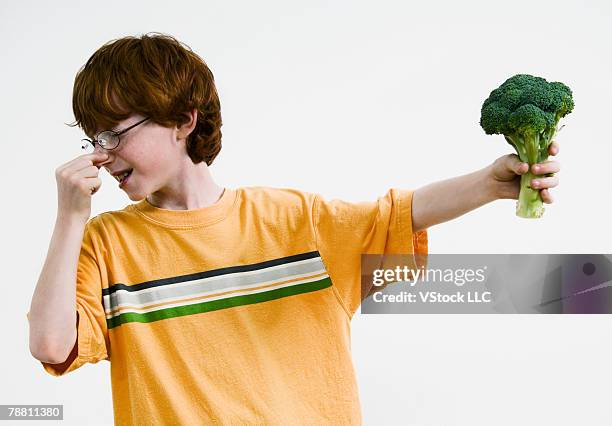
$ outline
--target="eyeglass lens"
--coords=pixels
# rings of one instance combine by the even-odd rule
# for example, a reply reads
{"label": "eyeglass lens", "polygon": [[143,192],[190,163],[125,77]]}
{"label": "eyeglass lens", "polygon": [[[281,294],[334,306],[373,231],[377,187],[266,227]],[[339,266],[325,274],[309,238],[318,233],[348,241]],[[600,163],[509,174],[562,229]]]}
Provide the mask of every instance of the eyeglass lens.
{"label": "eyeglass lens", "polygon": [[[103,149],[111,149],[115,148],[118,144],[119,138],[114,132],[108,131],[104,131],[99,134],[95,143],[99,144]],[[94,144],[84,138],[82,141],[82,149],[89,153],[93,153],[95,149]]]}

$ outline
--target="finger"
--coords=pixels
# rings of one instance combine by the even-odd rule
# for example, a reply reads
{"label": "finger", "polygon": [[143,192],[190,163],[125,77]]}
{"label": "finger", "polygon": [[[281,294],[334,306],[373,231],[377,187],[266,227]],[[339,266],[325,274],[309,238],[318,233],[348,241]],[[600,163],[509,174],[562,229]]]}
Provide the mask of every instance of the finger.
{"label": "finger", "polygon": [[108,153],[104,152],[99,152],[97,153],[87,154],[93,156],[89,158],[88,159],[92,161],[93,165],[97,167],[98,169],[101,168],[100,162],[101,163],[102,163],[108,159]]}
{"label": "finger", "polygon": [[108,158],[108,154],[105,152],[95,152],[93,153],[80,155],[68,162],[61,166],[60,169],[64,169],[71,168],[76,165],[93,165],[94,163],[103,161]]}
{"label": "finger", "polygon": [[551,204],[555,201],[554,200],[549,190],[545,189],[544,189],[540,191],[540,192],[542,199],[545,204]]}
{"label": "finger", "polygon": [[98,177],[99,173],[99,169],[95,166],[91,165],[88,166],[75,172],[75,176],[77,176],[81,178],[94,178]]}
{"label": "finger", "polygon": [[507,169],[519,175],[526,173],[529,169],[529,164],[521,161],[519,157],[515,154],[511,154],[506,157],[505,165]]}
{"label": "finger", "polygon": [[82,158],[91,159],[95,158],[108,157],[108,153],[104,151],[95,151],[95,152],[83,154],[78,157]]}
{"label": "finger", "polygon": [[85,160],[90,161],[93,163],[100,162],[105,160],[109,157],[107,152],[98,152],[97,150],[97,152],[80,155],[73,160],[74,162],[78,162],[81,160]]}
{"label": "finger", "polygon": [[91,159],[79,157],[79,158],[74,159],[71,163],[67,164],[63,171],[66,175],[70,175],[78,173],[88,168],[92,167],[99,171],[99,166],[95,165],[95,161]]}
{"label": "finger", "polygon": [[551,177],[545,177],[531,180],[531,188],[542,189],[555,187],[559,184],[559,179],[556,175]]}
{"label": "finger", "polygon": [[93,152],[95,153],[85,154],[81,155],[59,166],[56,170],[56,174],[61,174],[65,171],[71,172],[72,171],[79,170],[83,168],[108,159],[108,154],[105,152]]}
{"label": "finger", "polygon": [[560,171],[560,162],[551,160],[547,161],[541,163],[533,164],[531,168],[532,172],[536,174],[556,173]]}
{"label": "finger", "polygon": [[549,146],[548,151],[550,155],[557,155],[559,152],[559,145],[556,141],[552,141],[550,145]]}
{"label": "finger", "polygon": [[95,152],[93,153],[85,154],[77,157],[71,162],[72,164],[87,165],[95,165],[104,161],[108,159],[108,153],[104,152]]}
{"label": "finger", "polygon": [[95,178],[87,178],[83,179],[82,186],[83,190],[92,195],[98,191],[102,184],[102,180],[98,177],[93,177]]}

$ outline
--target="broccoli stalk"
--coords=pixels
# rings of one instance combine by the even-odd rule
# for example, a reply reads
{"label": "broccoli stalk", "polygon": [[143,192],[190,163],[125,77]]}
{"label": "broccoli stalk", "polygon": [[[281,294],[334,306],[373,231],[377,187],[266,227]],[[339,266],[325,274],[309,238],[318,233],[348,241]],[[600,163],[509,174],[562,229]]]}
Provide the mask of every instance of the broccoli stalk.
{"label": "broccoli stalk", "polygon": [[517,216],[525,218],[541,218],[545,209],[538,189],[531,188],[530,181],[544,176],[531,174],[531,165],[545,161],[548,157],[548,150],[556,133],[559,120],[572,111],[574,106],[571,90],[563,83],[549,82],[542,78],[524,74],[519,74],[506,80],[499,88],[493,90],[482,106],[480,124],[486,134],[502,134],[510,145],[514,147],[521,161],[529,164],[530,170],[521,176],[520,191],[516,211]]}
{"label": "broccoli stalk", "polygon": [[[529,168],[529,171],[521,175],[519,196],[516,209],[516,215],[525,218],[538,218],[542,216],[544,211],[543,201],[538,190],[531,187],[530,182],[534,179],[543,176],[533,174]],[[548,145],[545,141],[545,137],[540,137],[540,134],[532,132],[521,136],[514,135],[510,136],[506,136],[506,140],[515,148],[522,162],[533,164],[540,162],[537,158],[543,158],[540,152],[541,149],[548,149]]]}

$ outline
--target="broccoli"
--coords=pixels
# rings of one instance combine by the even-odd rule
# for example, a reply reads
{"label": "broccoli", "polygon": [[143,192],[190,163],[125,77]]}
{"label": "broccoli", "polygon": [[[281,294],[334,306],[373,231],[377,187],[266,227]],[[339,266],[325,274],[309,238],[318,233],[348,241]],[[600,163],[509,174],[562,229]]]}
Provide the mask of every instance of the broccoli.
{"label": "broccoli", "polygon": [[542,175],[531,174],[531,165],[548,159],[548,149],[558,129],[558,121],[573,110],[574,106],[571,89],[561,82],[549,82],[542,78],[524,74],[518,74],[508,79],[499,87],[492,91],[482,106],[480,124],[486,134],[502,134],[507,142],[514,147],[521,161],[529,164],[530,170],[521,176],[520,191],[516,211],[517,216],[525,218],[540,218],[544,211],[543,203],[539,191],[530,187],[531,180]]}

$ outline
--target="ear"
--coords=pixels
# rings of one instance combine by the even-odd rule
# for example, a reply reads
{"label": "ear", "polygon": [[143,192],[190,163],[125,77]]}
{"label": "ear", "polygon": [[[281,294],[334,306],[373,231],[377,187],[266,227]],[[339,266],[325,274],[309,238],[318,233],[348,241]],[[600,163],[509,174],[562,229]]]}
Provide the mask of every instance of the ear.
{"label": "ear", "polygon": [[198,112],[195,108],[190,111],[185,113],[184,116],[188,119],[185,123],[177,127],[177,139],[179,140],[186,139],[188,135],[192,132],[195,127],[197,123],[197,116]]}

